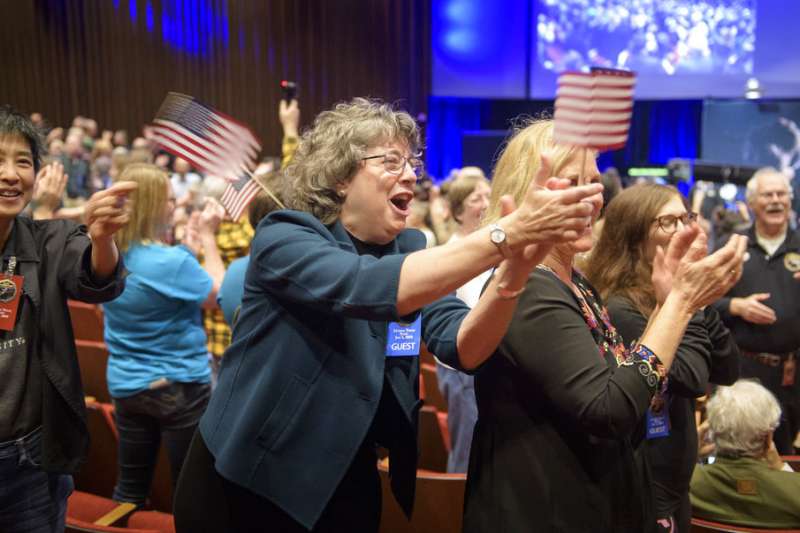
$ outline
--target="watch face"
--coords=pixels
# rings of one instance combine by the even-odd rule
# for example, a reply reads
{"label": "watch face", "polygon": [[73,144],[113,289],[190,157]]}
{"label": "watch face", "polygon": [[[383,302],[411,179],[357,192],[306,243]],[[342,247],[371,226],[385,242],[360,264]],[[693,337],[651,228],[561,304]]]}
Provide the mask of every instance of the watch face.
{"label": "watch face", "polygon": [[496,228],[491,231],[490,235],[491,241],[495,244],[501,244],[505,239],[505,235],[504,231],[500,228]]}

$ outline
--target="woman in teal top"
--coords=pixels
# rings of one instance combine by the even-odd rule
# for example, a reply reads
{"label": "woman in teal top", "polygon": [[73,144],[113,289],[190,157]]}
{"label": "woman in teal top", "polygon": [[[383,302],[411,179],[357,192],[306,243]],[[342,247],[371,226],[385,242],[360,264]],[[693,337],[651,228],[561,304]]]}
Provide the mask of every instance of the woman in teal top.
{"label": "woman in teal top", "polygon": [[177,479],[189,442],[210,395],[210,374],[205,334],[201,320],[201,309],[205,302],[214,300],[223,269],[214,238],[215,221],[220,219],[208,208],[198,220],[199,235],[190,237],[188,244],[199,241],[204,251],[206,267],[201,266],[190,247],[165,245],[161,239],[169,225],[172,212],[172,194],[167,174],[153,165],[135,164],[127,167],[120,179],[138,182],[138,190],[131,196],[133,219],[126,230],[117,234],[117,244],[123,254],[129,274],[125,291],[119,299],[105,306],[105,338],[110,354],[107,372],[108,387],[115,406],[115,418],[120,439],[118,480],[114,493],[114,500],[143,504],[148,496],[161,439],[166,445],[174,483]]}

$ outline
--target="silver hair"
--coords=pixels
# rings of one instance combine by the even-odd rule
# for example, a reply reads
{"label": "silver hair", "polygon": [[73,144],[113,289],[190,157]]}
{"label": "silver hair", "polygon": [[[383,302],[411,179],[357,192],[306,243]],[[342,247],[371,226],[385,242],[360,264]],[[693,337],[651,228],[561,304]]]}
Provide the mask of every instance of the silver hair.
{"label": "silver hair", "polygon": [[793,198],[793,191],[789,177],[784,173],[773,167],[763,167],[758,169],[748,181],[746,185],[746,199],[748,203],[755,199],[758,191],[758,180],[762,177],[769,175],[777,175],[783,177],[788,191],[790,199]]}
{"label": "silver hair", "polygon": [[729,457],[762,457],[765,451],[765,440],[768,434],[779,425],[781,409],[773,394],[757,382],[750,380],[739,380],[730,387],[720,386],[709,401],[707,407],[708,420],[718,455]]}

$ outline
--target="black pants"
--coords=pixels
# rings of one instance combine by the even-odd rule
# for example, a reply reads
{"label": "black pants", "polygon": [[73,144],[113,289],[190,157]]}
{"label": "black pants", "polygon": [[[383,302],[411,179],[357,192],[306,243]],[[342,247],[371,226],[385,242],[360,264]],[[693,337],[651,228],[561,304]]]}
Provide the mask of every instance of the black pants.
{"label": "black pants", "polygon": [[119,435],[118,466],[118,478],[112,499],[143,505],[148,497],[162,439],[166,447],[174,488],[190,443],[198,423],[207,406],[210,396],[210,385],[198,383],[172,383],[160,388],[146,391],[125,398],[113,399],[115,410],[115,420]]}
{"label": "black pants", "polygon": [[[222,532],[243,533],[258,532],[281,533],[305,533],[309,531],[270,501],[220,476],[214,466],[214,459],[198,430],[193,440],[177,488],[174,507],[176,530],[180,533],[211,533]],[[369,533],[378,531],[381,507],[381,488],[376,466],[375,445],[365,444],[361,448],[345,476],[332,497],[321,517],[313,529],[313,533],[335,533],[348,532]]]}

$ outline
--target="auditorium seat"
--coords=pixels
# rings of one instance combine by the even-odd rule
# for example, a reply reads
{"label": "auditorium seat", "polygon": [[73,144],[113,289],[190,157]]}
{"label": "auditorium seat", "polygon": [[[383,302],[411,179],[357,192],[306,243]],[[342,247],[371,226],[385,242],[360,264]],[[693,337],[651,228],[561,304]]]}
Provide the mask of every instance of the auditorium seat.
{"label": "auditorium seat", "polygon": [[387,464],[379,464],[379,472],[381,480],[383,505],[379,533],[460,533],[462,529],[462,517],[466,474],[452,474],[417,471],[417,477],[414,509],[410,522],[405,516],[391,493]]}
{"label": "auditorium seat", "polygon": [[785,456],[781,456],[781,458],[784,462],[788,463],[791,468],[796,472],[800,472],[800,455],[787,455]]}
{"label": "auditorium seat", "polygon": [[[86,402],[87,410],[87,423],[90,435],[90,446],[87,460],[75,477],[75,485],[77,489],[105,497],[111,497],[116,483],[118,452],[118,436],[113,417],[114,408],[111,404],[98,402],[87,396]],[[167,513],[172,513],[173,492],[171,472],[165,447],[161,446],[152,482],[149,500],[149,507]]]}
{"label": "auditorium seat", "polygon": [[83,340],[76,340],[75,343],[84,391],[86,395],[93,396],[97,401],[107,403],[111,402],[106,376],[107,363],[109,355],[106,345],[102,342]]}
{"label": "auditorium seat", "polygon": [[103,342],[103,313],[102,309],[99,305],[86,303],[73,300],[68,300],[68,307],[70,315],[75,339],[99,342]]}
{"label": "auditorium seat", "polygon": [[162,445],[159,450],[159,454],[153,478],[150,494],[150,504],[153,509],[167,513],[172,513],[173,497],[173,492],[171,472],[167,454],[166,447]]}
{"label": "auditorium seat", "polygon": [[800,533],[798,529],[787,530],[773,529],[765,529],[731,525],[693,517],[691,520],[691,533],[717,533],[721,532],[734,533]]}
{"label": "auditorium seat", "polygon": [[117,474],[117,449],[118,437],[113,418],[113,406],[109,404],[95,401],[88,401],[86,405],[87,409],[87,421],[90,437],[90,445],[87,459],[79,471],[74,477],[76,489],[93,494],[109,498],[112,496]]}
{"label": "auditorium seat", "polygon": [[434,355],[427,349],[427,345],[423,342],[421,343],[420,356],[420,364],[426,364],[435,365]]}
{"label": "auditorium seat", "polygon": [[66,532],[127,533],[174,533],[175,529],[172,515],[155,511],[137,511],[134,504],[116,502],[110,499],[85,492],[76,490],[69,498],[68,502],[66,522]]}
{"label": "auditorium seat", "polygon": [[420,409],[419,416],[419,432],[418,439],[419,453],[418,468],[438,472],[445,472],[447,468],[448,451],[445,440],[446,420],[444,426],[444,432],[436,409],[429,406],[424,406]]}
{"label": "auditorium seat", "polygon": [[448,409],[446,401],[439,389],[438,384],[438,378],[435,365],[421,363],[420,369],[423,380],[425,405],[434,407],[441,412],[446,412]]}

